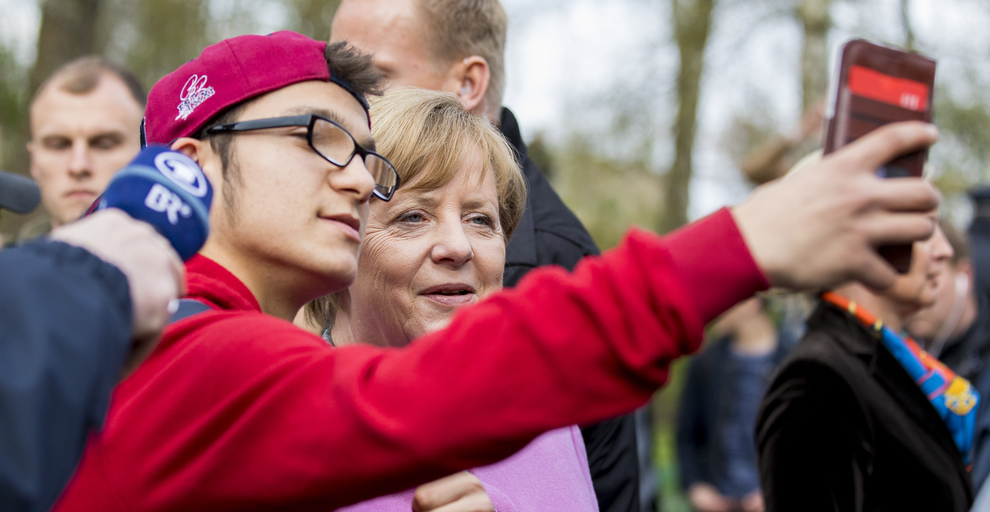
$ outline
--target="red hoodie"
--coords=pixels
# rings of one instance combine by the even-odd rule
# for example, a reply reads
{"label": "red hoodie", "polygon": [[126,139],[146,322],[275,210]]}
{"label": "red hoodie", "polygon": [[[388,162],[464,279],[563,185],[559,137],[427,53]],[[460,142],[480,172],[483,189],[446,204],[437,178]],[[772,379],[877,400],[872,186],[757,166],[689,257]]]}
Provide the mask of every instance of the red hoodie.
{"label": "red hoodie", "polygon": [[727,210],[665,238],[633,230],[616,250],[583,261],[570,276],[560,268],[533,270],[521,284],[457,313],[448,328],[430,334],[401,350],[358,345],[333,350],[319,338],[261,312],[255,298],[238,279],[216,263],[200,255],[187,264],[189,295],[217,308],[169,326],[155,354],[116,389],[104,431],[92,435],[80,468],[56,509],[61,512],[90,510],[195,511],[282,509],[326,511],[378,495],[394,492],[467,468],[495,462],[516,451],[541,432],[571,424],[592,422],[640,407],[666,380],[669,361],[698,348],[704,324],[738,301],[767,286]]}

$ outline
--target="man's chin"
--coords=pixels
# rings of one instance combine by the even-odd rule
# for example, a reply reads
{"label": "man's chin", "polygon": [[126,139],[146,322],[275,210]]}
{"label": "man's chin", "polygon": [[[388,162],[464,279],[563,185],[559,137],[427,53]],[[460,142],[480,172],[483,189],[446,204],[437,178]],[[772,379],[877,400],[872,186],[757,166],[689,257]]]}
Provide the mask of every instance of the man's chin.
{"label": "man's chin", "polygon": [[80,219],[82,217],[92,204],[92,202],[86,202],[78,201],[70,206],[62,209],[62,213],[57,215],[52,214],[52,219],[53,225],[62,225],[70,223]]}

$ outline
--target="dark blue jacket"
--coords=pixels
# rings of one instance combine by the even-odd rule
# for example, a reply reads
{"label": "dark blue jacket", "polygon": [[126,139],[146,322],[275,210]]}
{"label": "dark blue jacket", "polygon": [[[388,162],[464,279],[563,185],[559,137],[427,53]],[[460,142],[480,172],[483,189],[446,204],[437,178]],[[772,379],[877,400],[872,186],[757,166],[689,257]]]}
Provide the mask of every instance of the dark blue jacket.
{"label": "dark blue jacket", "polygon": [[[520,132],[517,120],[509,109],[503,107],[500,125],[502,133],[517,151],[528,190],[526,206],[522,217],[507,246],[504,282],[505,287],[514,286],[527,272],[540,266],[558,265],[571,270],[585,256],[599,254],[599,250],[585,228],[554,191],[546,178],[530,158]],[[640,511],[639,482],[639,467],[635,421],[633,413],[595,424],[581,427],[582,435],[586,447],[592,479],[601,512],[636,512]]]}
{"label": "dark blue jacket", "polygon": [[0,251],[0,511],[44,511],[52,506],[77,466],[91,428],[100,426],[107,410],[111,390],[119,378],[122,366],[131,346],[131,302],[126,277],[117,269],[82,249],[58,242],[40,241]]}
{"label": "dark blue jacket", "polygon": [[[730,352],[729,339],[725,338],[712,343],[690,362],[678,413],[676,438],[681,484],[685,490],[695,483],[715,484],[716,476],[721,473],[725,459],[718,436],[725,428],[730,409],[735,400],[733,387],[735,371]],[[785,358],[790,344],[784,340],[780,340],[770,362],[770,370],[764,376],[768,386],[773,376],[773,372]]]}

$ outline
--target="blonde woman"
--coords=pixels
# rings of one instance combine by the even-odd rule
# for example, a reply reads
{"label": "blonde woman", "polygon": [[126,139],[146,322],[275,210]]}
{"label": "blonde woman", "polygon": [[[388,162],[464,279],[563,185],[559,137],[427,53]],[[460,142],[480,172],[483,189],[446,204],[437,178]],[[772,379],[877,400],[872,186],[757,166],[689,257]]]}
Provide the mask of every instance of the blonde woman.
{"label": "blonde woman", "polygon": [[[357,277],[352,286],[330,298],[318,301],[309,308],[311,324],[321,331],[329,325],[324,337],[339,347],[360,342],[386,347],[403,347],[424,334],[446,326],[459,308],[477,302],[501,288],[507,240],[520,220],[525,200],[525,186],[510,145],[488,122],[465,111],[456,95],[419,89],[397,89],[372,106],[373,135],[379,152],[396,166],[402,184],[390,202],[373,201],[360,253]],[[474,477],[462,474],[424,487],[416,497],[418,510],[430,510],[424,503],[432,495],[446,496],[471,510],[496,508],[499,512],[539,510],[577,512],[598,510],[581,433],[576,425],[544,433],[516,455],[496,464],[471,470]],[[409,511],[414,499],[414,489],[351,506],[345,511]],[[479,412],[449,411],[453,415]],[[416,368],[410,368],[410,378],[415,378]]]}

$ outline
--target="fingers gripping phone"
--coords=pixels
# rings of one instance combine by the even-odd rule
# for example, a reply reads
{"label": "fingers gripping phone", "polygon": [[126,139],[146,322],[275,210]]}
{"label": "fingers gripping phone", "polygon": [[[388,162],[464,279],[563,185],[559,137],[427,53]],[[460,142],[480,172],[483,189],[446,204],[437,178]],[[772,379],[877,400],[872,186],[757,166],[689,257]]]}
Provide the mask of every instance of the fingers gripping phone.
{"label": "fingers gripping phone", "polygon": [[[936,60],[918,54],[876,44],[860,39],[853,39],[840,46],[838,66],[834,67],[830,82],[829,104],[826,111],[827,125],[822,153],[827,154],[888,123],[915,120],[931,122]],[[902,155],[878,169],[878,175],[886,178],[921,177],[927,154],[927,149]],[[899,273],[906,273],[910,269],[912,244],[881,246],[878,251]]]}

